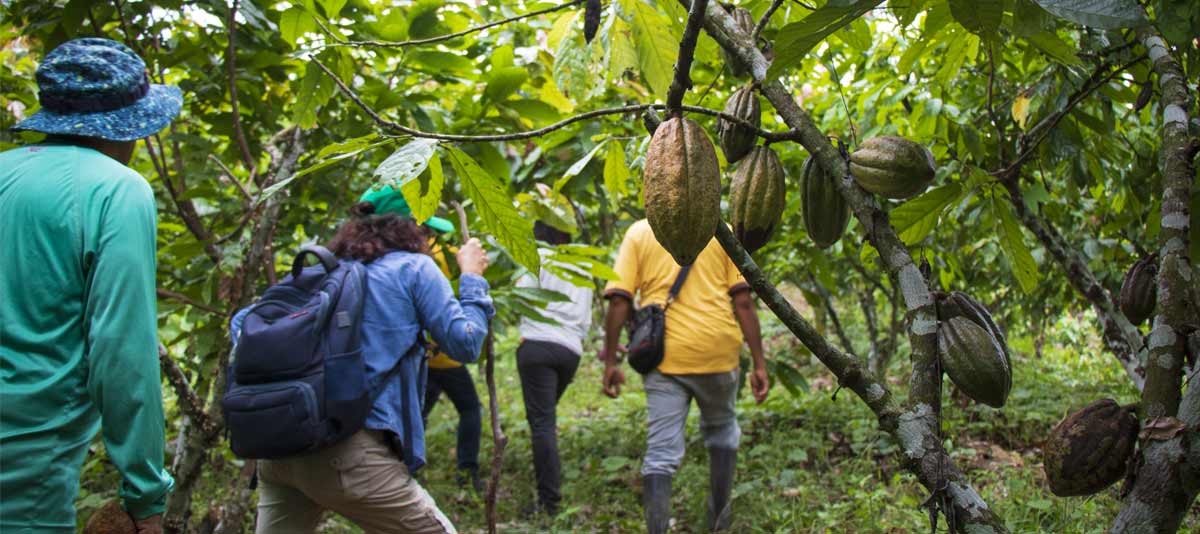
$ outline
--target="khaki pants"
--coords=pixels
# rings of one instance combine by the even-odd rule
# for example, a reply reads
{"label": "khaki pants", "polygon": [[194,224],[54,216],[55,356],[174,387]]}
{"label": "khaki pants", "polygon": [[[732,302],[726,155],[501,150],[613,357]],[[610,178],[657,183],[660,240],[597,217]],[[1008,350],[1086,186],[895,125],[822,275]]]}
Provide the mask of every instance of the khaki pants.
{"label": "khaki pants", "polygon": [[406,467],[388,447],[381,432],[372,430],[362,430],[335,446],[307,455],[279,460],[260,461],[259,466],[259,498],[256,534],[290,534],[313,533],[324,510],[333,510],[359,525],[367,534],[457,534],[455,529],[426,492],[410,475]]}

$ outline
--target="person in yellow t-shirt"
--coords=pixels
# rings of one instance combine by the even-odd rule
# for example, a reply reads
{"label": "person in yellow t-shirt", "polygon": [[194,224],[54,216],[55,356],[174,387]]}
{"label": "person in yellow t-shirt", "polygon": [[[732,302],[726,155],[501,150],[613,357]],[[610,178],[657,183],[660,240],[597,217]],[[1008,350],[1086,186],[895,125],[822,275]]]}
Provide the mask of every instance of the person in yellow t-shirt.
{"label": "person in yellow t-shirt", "polygon": [[[643,462],[643,504],[649,534],[664,534],[669,527],[672,478],[684,457],[687,414],[694,398],[701,412],[700,427],[710,459],[709,530],[728,530],[731,520],[730,498],[740,432],[735,413],[740,347],[745,339],[752,355],[751,390],[759,404],[768,396],[769,384],[758,319],[750,288],[714,237],[697,258],[666,315],[664,357],[659,367],[644,376],[648,418],[647,448]],[[605,395],[616,398],[625,379],[616,359],[621,329],[631,317],[635,297],[639,306],[664,303],[680,267],[657,241],[646,219],[635,222],[625,233],[614,268],[621,279],[607,283],[605,297],[609,302],[605,318],[605,341],[601,358],[606,362],[603,383]]]}
{"label": "person in yellow t-shirt", "polygon": [[[456,480],[460,486],[469,483],[476,491],[483,492],[483,482],[480,477],[478,460],[482,425],[481,404],[473,379],[467,367],[436,348],[429,361],[422,415],[425,421],[443,392],[448,397],[458,413],[459,418],[456,435],[456,461],[458,469]],[[445,255],[457,253],[456,247],[441,242],[434,234],[429,238],[430,254],[448,279],[455,279]],[[453,225],[443,219],[436,225],[425,222],[427,231],[443,233],[453,230]]]}

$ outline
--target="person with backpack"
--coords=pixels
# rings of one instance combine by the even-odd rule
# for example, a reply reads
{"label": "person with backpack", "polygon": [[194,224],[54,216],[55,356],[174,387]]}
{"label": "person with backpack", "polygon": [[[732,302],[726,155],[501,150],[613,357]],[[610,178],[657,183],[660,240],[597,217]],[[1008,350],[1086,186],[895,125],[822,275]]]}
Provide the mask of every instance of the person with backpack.
{"label": "person with backpack", "polygon": [[[750,383],[754,399],[761,404],[770,392],[758,319],[750,288],[714,237],[691,265],[680,267],[656,239],[646,219],[631,224],[620,246],[614,269],[621,278],[608,283],[605,294],[609,304],[605,319],[603,391],[616,399],[624,380],[617,356],[620,331],[632,316],[634,320],[628,351],[631,365],[644,375],[648,422],[647,445],[642,468],[644,513],[649,534],[664,534],[669,528],[672,479],[684,456],[687,415],[693,398],[700,410],[700,428],[710,460],[707,525],[710,531],[728,531],[731,523],[731,496],[740,432],[735,413],[740,349],[744,339],[749,346],[753,362]],[[639,307],[635,316],[633,306],[635,296]]]}
{"label": "person with backpack", "polygon": [[[428,363],[428,371],[422,416],[425,422],[443,393],[452,403],[458,415],[455,456],[457,466],[456,483],[461,487],[468,485],[477,492],[484,493],[484,483],[479,473],[479,454],[482,429],[482,406],[471,374],[467,367],[434,346],[431,350],[433,354]],[[435,236],[454,231],[453,224],[447,220],[434,217],[423,224],[432,234],[429,239],[431,255],[447,279],[454,280],[447,257],[457,250]]]}
{"label": "person with backpack", "polygon": [[181,111],[182,95],[177,87],[150,83],[144,62],[129,47],[108,39],[83,38],[62,43],[47,54],[36,71],[41,109],[15,126],[13,130],[46,133],[45,141],[0,153],[0,297],[0,466],[0,533],[75,533],[80,471],[93,437],[101,430],[107,457],[121,474],[119,493],[140,534],[162,533],[161,518],[173,480],[164,468],[165,429],[158,353],[156,295],[156,203],[150,184],[129,166],[139,141],[164,129]]}
{"label": "person with backpack", "polygon": [[[256,534],[313,533],[323,512],[329,509],[346,517],[368,533],[455,533],[455,528],[411,474],[425,464],[424,428],[420,416],[426,369],[422,332],[427,332],[447,355],[465,364],[477,359],[494,311],[484,273],[489,261],[477,238],[467,241],[456,255],[461,274],[458,298],[428,252],[427,237],[413,219],[399,190],[385,187],[367,191],[352,209],[352,218],[340,226],[328,249],[337,259],[322,257],[324,248],[304,248],[322,259],[322,265],[301,269],[299,256],[290,277],[267,291],[257,304],[239,313],[233,322],[235,383],[223,401],[227,414],[242,415],[257,425],[244,425],[240,433],[231,427],[231,446],[252,456],[267,457],[258,463],[259,494]],[[352,330],[361,337],[360,350],[326,356],[316,375],[304,375],[291,381],[308,400],[312,391],[323,390],[322,398],[309,402],[283,401],[283,383],[241,384],[235,377],[253,377],[238,366],[281,345],[297,343],[296,336],[272,338],[268,333],[308,319],[326,325],[320,335],[334,345],[341,329]],[[328,444],[318,440],[297,454],[278,454],[281,444],[323,432],[350,435]],[[321,285],[316,305],[297,309],[284,303],[300,301],[307,283]],[[256,428],[265,433],[293,414],[308,411],[326,416],[300,418],[274,436],[255,435]],[[361,422],[348,410],[336,411],[347,405],[336,399],[371,399]],[[361,289],[361,317],[341,303]],[[308,427],[309,422],[341,415],[350,423]],[[341,272],[341,289],[328,285]],[[363,287],[352,274],[361,270]],[[331,376],[349,377],[330,381]]]}
{"label": "person with backpack", "polygon": [[[593,288],[581,287],[562,279],[548,268],[553,262],[548,257],[554,252],[549,248],[539,247],[542,267],[537,278],[528,272],[518,280],[516,286],[556,291],[566,297],[565,301],[548,303],[542,313],[556,324],[550,324],[523,317],[519,324],[520,344],[517,350],[517,360],[527,421],[530,428],[532,453],[537,491],[537,503],[526,512],[557,516],[561,499],[560,484],[561,470],[557,444],[556,406],[576,374],[583,349],[582,345],[591,325]],[[570,233],[538,219],[534,225],[534,235],[537,240],[550,245],[562,245],[570,242]],[[569,265],[553,264],[560,269],[574,269]],[[568,229],[574,229],[564,221],[557,224]],[[590,277],[575,270],[580,277],[590,281]]]}

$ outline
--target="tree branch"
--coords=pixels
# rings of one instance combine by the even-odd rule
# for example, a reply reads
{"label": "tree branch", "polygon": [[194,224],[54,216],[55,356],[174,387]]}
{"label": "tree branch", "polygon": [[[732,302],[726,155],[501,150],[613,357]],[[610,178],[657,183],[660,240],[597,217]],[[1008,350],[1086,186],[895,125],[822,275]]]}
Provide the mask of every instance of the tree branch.
{"label": "tree branch", "polygon": [[704,18],[704,11],[707,5],[707,0],[692,0],[687,20],[681,39],[679,50],[674,68],[674,76],[666,97],[667,114],[671,116],[678,116],[685,92],[692,87],[692,81],[690,77],[690,68],[694,58],[694,54],[702,22]]}
{"label": "tree branch", "polygon": [[[540,137],[575,123],[606,115],[616,114],[635,113],[653,109],[666,109],[666,104],[642,104],[600,109],[587,112],[562,120],[542,128],[523,132],[505,134],[475,135],[446,134],[434,132],[427,132],[407,127],[383,117],[365,103],[357,93],[343,82],[325,65],[317,58],[309,57],[315,64],[334,80],[340,91],[349,98],[381,128],[408,136],[454,142],[488,142],[521,140]],[[706,108],[685,105],[680,107],[683,111],[721,118],[752,130],[760,137],[771,142],[776,142],[796,139],[798,134],[794,131],[778,132],[769,132],[758,127],[746,120],[723,112]]]}
{"label": "tree branch", "polygon": [[321,45],[321,47],[343,46],[358,47],[399,48],[437,43],[479,32],[498,26],[570,8],[584,3],[587,0],[572,0],[556,6],[488,23],[450,34],[422,39],[399,41],[363,40],[357,41],[346,41],[339,38],[331,31],[318,21],[326,33],[336,42]]}
{"label": "tree branch", "polygon": [[775,0],[772,4],[762,16],[751,33],[751,38],[756,44],[763,30],[765,29],[774,13],[781,7],[785,0]]}
{"label": "tree branch", "polygon": [[199,302],[183,294],[160,288],[157,288],[157,297],[162,298],[171,299],[210,313],[223,316],[225,312],[209,305]]}
{"label": "tree branch", "polygon": [[[226,22],[228,37],[228,44],[226,54],[226,61],[234,137],[240,150],[244,164],[248,170],[252,181],[258,182],[256,161],[251,152],[242,125],[240,117],[236,81],[236,49],[235,45],[236,23],[236,16],[240,0],[233,0]],[[231,178],[237,181],[235,175],[230,174]]]}
{"label": "tree branch", "polygon": [[215,435],[219,432],[214,423],[205,411],[201,400],[191,388],[187,378],[171,357],[169,352],[163,344],[159,343],[158,349],[160,361],[160,367],[166,379],[170,383],[178,398],[180,407],[193,422],[201,427],[206,435]]}

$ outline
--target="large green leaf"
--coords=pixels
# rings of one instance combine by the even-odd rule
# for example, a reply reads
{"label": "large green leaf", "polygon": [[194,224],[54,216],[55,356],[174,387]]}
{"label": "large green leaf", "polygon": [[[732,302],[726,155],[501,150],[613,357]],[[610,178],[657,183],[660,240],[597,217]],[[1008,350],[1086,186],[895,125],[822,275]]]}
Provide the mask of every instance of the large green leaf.
{"label": "large green leaf", "polygon": [[292,7],[286,11],[281,15],[279,24],[280,32],[280,37],[291,46],[295,47],[298,38],[306,33],[316,31],[316,22],[311,13],[300,7]]}
{"label": "large green leaf", "polygon": [[554,182],[553,190],[556,192],[561,191],[570,180],[582,172],[593,158],[606,143],[605,140],[599,143],[581,158],[572,164],[562,176]]}
{"label": "large green leaf", "polygon": [[1020,227],[1007,201],[1001,198],[1001,194],[997,192],[992,195],[992,208],[993,214],[999,226],[998,231],[1001,247],[1009,261],[1010,267],[1023,292],[1030,295],[1035,291],[1038,283],[1038,276],[1037,265],[1030,251],[1025,243]]}
{"label": "large green leaf", "polygon": [[414,219],[420,223],[424,222],[435,214],[441,197],[444,185],[444,175],[440,159],[436,152],[430,157],[426,173],[422,173],[417,179],[411,180],[401,186],[401,192],[410,206]]}
{"label": "large green leaf", "polygon": [[520,67],[504,67],[493,69],[485,78],[487,84],[483,95],[493,102],[501,102],[517,91],[528,78],[528,72],[526,68]]}
{"label": "large green leaf", "polygon": [[993,34],[999,27],[1003,18],[1004,8],[1004,0],[950,0],[949,4],[952,15],[966,29],[977,34]]}
{"label": "large green leaf", "polygon": [[487,173],[469,155],[454,147],[446,147],[447,156],[460,182],[463,191],[473,202],[477,213],[484,224],[487,232],[494,236],[499,243],[509,251],[514,261],[535,273],[540,272],[540,261],[535,241],[532,237],[532,221],[522,216],[514,205],[504,183]]}
{"label": "large green leaf", "polygon": [[609,194],[613,195],[612,202],[617,200],[628,193],[627,184],[630,175],[630,171],[626,164],[624,148],[619,141],[611,140],[608,144],[603,173],[605,188]]}
{"label": "large green leaf", "polygon": [[305,68],[304,76],[300,81],[298,93],[305,96],[296,100],[294,111],[294,120],[299,126],[307,128],[315,127],[317,123],[317,108],[328,102],[335,92],[335,83],[313,62],[308,62]]}
{"label": "large green leaf", "polygon": [[394,187],[401,187],[421,175],[429,164],[431,158],[434,154],[439,142],[433,139],[420,138],[412,141],[398,149],[381,163],[373,172],[374,176],[385,183]]}
{"label": "large green leaf", "polygon": [[908,200],[890,211],[889,216],[892,225],[906,245],[913,245],[925,239],[937,226],[943,212],[961,198],[962,190],[958,183],[951,183],[933,189],[915,198]]}
{"label": "large green leaf", "polygon": [[1043,31],[1025,36],[1025,38],[1038,49],[1052,59],[1061,64],[1071,66],[1082,65],[1083,63],[1076,54],[1076,48],[1068,44],[1059,37],[1054,32],[1048,31]]}
{"label": "large green leaf", "polygon": [[799,65],[810,50],[831,34],[849,24],[880,4],[882,0],[861,0],[847,5],[839,5],[833,2],[810,14],[801,21],[785,25],[778,33],[775,45],[775,58],[767,73],[767,79],[779,77],[785,70]]}
{"label": "large green leaf", "polygon": [[634,40],[636,44],[639,70],[656,97],[665,98],[673,77],[674,65],[679,46],[679,39],[670,32],[671,22],[653,7],[639,0],[621,0],[622,11],[629,17]]}
{"label": "large green leaf", "polygon": [[1033,0],[1038,4],[1055,16],[1086,26],[1102,29],[1113,29],[1138,26],[1147,23],[1142,7],[1134,0]]}

